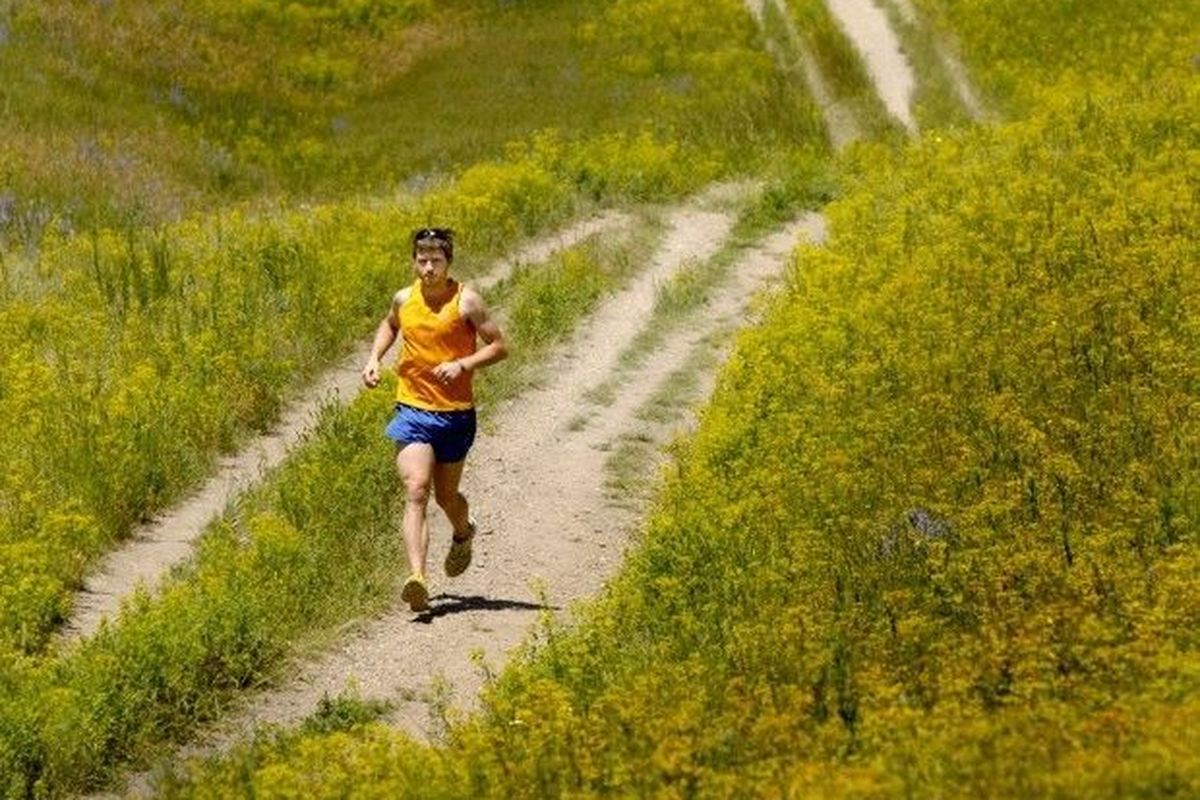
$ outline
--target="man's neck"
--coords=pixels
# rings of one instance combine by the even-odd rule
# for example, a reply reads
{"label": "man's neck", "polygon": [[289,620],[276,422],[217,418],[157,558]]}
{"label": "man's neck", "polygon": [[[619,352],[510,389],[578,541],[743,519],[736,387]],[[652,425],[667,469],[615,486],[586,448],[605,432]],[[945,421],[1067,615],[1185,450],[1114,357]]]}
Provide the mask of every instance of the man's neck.
{"label": "man's neck", "polygon": [[439,287],[431,287],[422,282],[419,287],[423,298],[427,304],[434,305],[440,305],[447,301],[453,294],[455,287],[455,282],[449,276]]}

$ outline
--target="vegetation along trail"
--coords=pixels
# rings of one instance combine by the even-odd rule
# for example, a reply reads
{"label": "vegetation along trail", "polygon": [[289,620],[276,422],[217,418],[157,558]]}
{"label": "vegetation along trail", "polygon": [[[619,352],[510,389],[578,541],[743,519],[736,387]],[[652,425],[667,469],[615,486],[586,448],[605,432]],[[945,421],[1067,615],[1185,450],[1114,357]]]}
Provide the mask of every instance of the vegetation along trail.
{"label": "vegetation along trail", "polygon": [[[607,300],[546,366],[546,384],[523,393],[498,412],[475,446],[465,486],[482,528],[471,569],[452,583],[433,567],[430,611],[414,616],[398,598],[394,607],[327,654],[300,668],[294,679],[253,699],[242,712],[229,715],[191,752],[219,750],[265,724],[291,725],[315,712],[322,698],[350,690],[367,699],[392,702],[391,722],[421,737],[430,734],[430,697],[449,697],[465,706],[472,702],[485,676],[473,653],[493,665],[527,636],[540,611],[564,611],[575,601],[592,596],[619,565],[626,536],[636,523],[638,510],[628,503],[614,503],[606,494],[606,463],[615,441],[638,426],[637,413],[685,361],[717,331],[731,332],[746,323],[746,311],[757,292],[778,275],[800,237],[818,241],[824,234],[823,219],[807,214],[742,254],[724,285],[714,291],[703,308],[666,336],[638,366],[627,369],[613,402],[597,406],[586,398],[589,391],[615,372],[620,358],[651,318],[659,287],[679,270],[714,255],[725,243],[734,219],[730,213],[707,207],[711,195],[667,215],[665,238],[646,266],[625,289]],[[448,527],[439,514],[433,525],[433,561],[437,565],[448,538]],[[659,446],[675,431],[667,424],[655,430]],[[687,404],[699,399],[684,392],[674,399]]]}
{"label": "vegetation along trail", "polygon": [[[1164,0],[1134,8],[874,0],[895,37],[845,22],[825,0],[729,0],[724,21],[737,21],[779,90],[802,92],[812,65],[859,133],[843,159],[806,139],[766,165],[761,186],[723,184],[691,200],[678,199],[740,165],[679,186],[628,228],[525,271],[494,290],[506,332],[559,300],[578,312],[515,356],[480,385],[486,413],[464,486],[479,524],[475,564],[453,581],[440,574],[450,532],[435,518],[429,608],[417,614],[400,602],[393,550],[399,488],[377,433],[390,394],[364,396],[327,457],[278,495],[288,503],[227,528],[232,545],[244,530],[263,566],[216,586],[277,603],[147,631],[196,629],[237,655],[264,641],[262,668],[212,673],[245,677],[220,695],[171,693],[170,674],[145,686],[209,712],[109,742],[186,741],[183,750],[126,747],[69,786],[105,787],[121,764],[160,760],[129,787],[169,798],[403,796],[1200,797],[1200,757],[1185,744],[1200,715],[1196,526],[1200,472],[1190,444],[1198,438],[1197,297],[1194,187],[1185,166],[1197,140],[1181,109],[1195,107],[1194,3]],[[895,50],[897,39],[918,81],[886,102],[871,47]],[[955,40],[987,94],[986,126],[942,68]],[[28,759],[35,778],[90,755],[61,745],[83,725],[40,725],[55,758]],[[259,636],[257,622],[343,598],[323,629],[295,625]],[[89,703],[120,682],[96,671],[62,684]],[[306,529],[336,543],[370,538],[371,550],[301,549]],[[659,31],[707,6],[670,2],[675,15],[646,13]],[[104,665],[165,653],[144,636]],[[321,579],[336,568],[375,578],[365,590]],[[705,402],[694,435],[664,448],[697,402]],[[630,0],[596,30],[661,4]],[[560,277],[607,278],[579,293],[558,289]],[[820,135],[818,109],[805,98],[801,133]],[[758,291],[787,267],[782,290],[767,302]],[[65,693],[42,692],[50,719]],[[320,492],[335,475],[354,492]],[[834,116],[818,97],[835,152]],[[672,165],[695,170],[702,161],[671,156]],[[334,525],[305,525],[329,508]],[[876,14],[861,0],[843,13]],[[207,661],[207,640],[190,649]]]}
{"label": "vegetation along trail", "polygon": [[[106,557],[75,598],[73,615],[63,629],[66,638],[81,638],[92,634],[106,617],[111,617],[120,607],[121,601],[141,585],[151,586],[173,566],[187,559],[195,541],[209,521],[265,470],[279,464],[290,446],[300,438],[323,403],[348,400],[358,392],[359,371],[367,343],[314,382],[304,396],[284,413],[277,427],[224,460],[219,470],[200,490],[170,512],[138,528],[127,544]],[[830,6],[868,64],[872,76],[891,113],[912,131],[914,124],[908,108],[913,76],[881,11],[870,3],[836,2]],[[598,231],[620,224],[625,218],[615,213],[581,223],[533,245],[503,264],[480,281],[484,286],[502,280],[516,263],[539,260],[554,249],[566,247]],[[831,136],[837,142],[849,141],[855,135],[833,109],[829,109]],[[761,9],[748,0],[748,4],[761,20]]]}
{"label": "vegetation along trail", "polygon": [[[472,704],[489,670],[528,635],[542,613],[566,611],[572,603],[594,595],[619,566],[627,534],[637,526],[638,504],[615,502],[608,492],[610,454],[623,437],[637,434],[659,448],[674,432],[671,425],[641,426],[637,412],[658,395],[690,354],[745,325],[754,294],[779,273],[799,239],[823,240],[825,226],[820,215],[806,215],[743,252],[724,285],[710,296],[703,311],[669,334],[637,366],[622,368],[619,361],[653,316],[657,288],[691,263],[712,258],[727,242],[734,216],[722,208],[726,186],[669,213],[664,240],[629,287],[609,299],[546,365],[544,385],[528,390],[499,410],[479,437],[464,486],[480,524],[474,562],[466,574],[450,583],[433,568],[431,609],[415,617],[397,597],[390,611],[370,621],[326,653],[296,667],[292,678],[251,698],[186,749],[184,755],[220,751],[265,725],[292,725],[316,712],[323,698],[347,692],[391,704],[390,722],[421,737],[431,734],[431,709]],[[71,631],[88,634],[138,581],[152,579],[185,557],[204,523],[223,508],[238,490],[223,472],[198,512],[182,509],[167,520],[176,532],[141,536],[111,559],[89,586]],[[882,11],[869,3],[832,3],[830,9],[864,61],[872,83],[888,111],[911,134],[917,130],[911,111],[913,74]],[[265,456],[259,443],[242,455],[237,481],[252,482],[259,468],[276,463],[330,393],[346,400],[356,392],[361,353],[317,383],[306,401],[292,412],[278,434],[277,455]],[[828,100],[821,101],[835,148],[863,134],[847,110]],[[775,56],[801,69],[810,88],[821,79],[788,23],[790,46],[776,49]],[[560,235],[544,252],[622,221],[615,214]],[[587,393],[619,373],[619,386],[610,403],[590,401]],[[435,516],[431,559],[436,566],[448,539],[447,524]],[[104,588],[109,575],[133,575],[126,583]],[[746,4],[763,23],[764,7]],[[786,4],[775,3],[776,9],[787,23]],[[479,282],[485,285],[504,277],[496,274]],[[163,555],[150,555],[153,539]],[[516,260],[537,260],[530,252]],[[699,383],[710,385],[711,371]]]}
{"label": "vegetation along trail", "polygon": [[[829,139],[835,150],[839,151],[863,135],[851,109],[834,98],[826,77],[821,72],[812,54],[804,44],[784,0],[745,0],[745,5],[766,36],[766,46],[782,72],[797,75],[820,109]],[[773,36],[768,16],[781,22],[783,42]]]}
{"label": "vegetation along trail", "polygon": [[[174,566],[186,560],[202,531],[239,493],[257,481],[263,472],[280,464],[289,449],[308,431],[320,408],[328,402],[347,402],[357,394],[361,385],[361,366],[371,343],[365,340],[358,349],[313,382],[300,398],[284,412],[274,430],[256,438],[237,453],[225,458],[216,474],[194,494],[172,510],[138,528],[127,543],[108,555],[76,595],[72,615],[62,631],[66,639],[84,638],[94,633],[104,619],[115,615],[123,601],[140,585],[151,587]],[[627,223],[626,215],[609,211],[534,242],[500,263],[476,281],[485,288],[506,278],[517,264],[543,261],[552,252],[566,248],[591,235]]]}

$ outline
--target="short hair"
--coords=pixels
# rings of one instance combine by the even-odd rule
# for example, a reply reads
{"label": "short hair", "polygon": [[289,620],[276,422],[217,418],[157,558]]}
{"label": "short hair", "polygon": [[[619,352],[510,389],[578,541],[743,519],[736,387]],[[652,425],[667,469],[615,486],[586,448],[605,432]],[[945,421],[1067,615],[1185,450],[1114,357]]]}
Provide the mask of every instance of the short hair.
{"label": "short hair", "polygon": [[448,262],[453,262],[454,238],[454,231],[448,228],[425,227],[415,230],[412,237],[412,258],[416,257],[419,248],[436,248],[441,249]]}

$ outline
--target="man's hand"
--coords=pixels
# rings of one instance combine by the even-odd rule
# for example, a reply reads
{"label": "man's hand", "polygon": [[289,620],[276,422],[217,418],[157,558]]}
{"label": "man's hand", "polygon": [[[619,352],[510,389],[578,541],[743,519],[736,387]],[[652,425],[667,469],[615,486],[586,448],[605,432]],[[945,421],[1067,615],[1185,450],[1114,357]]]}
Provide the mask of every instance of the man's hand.
{"label": "man's hand", "polygon": [[380,383],[379,359],[372,357],[367,362],[362,371],[362,378],[364,385],[368,388],[374,388]]}
{"label": "man's hand", "polygon": [[467,369],[459,359],[442,363],[433,368],[433,375],[443,384],[447,384],[453,381],[462,375]]}

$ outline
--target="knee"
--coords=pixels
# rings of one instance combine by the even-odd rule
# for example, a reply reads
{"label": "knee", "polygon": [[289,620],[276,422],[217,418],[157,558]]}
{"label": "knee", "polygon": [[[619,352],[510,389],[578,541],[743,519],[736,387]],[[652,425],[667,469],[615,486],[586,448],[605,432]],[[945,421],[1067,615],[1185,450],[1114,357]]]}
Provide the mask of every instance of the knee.
{"label": "knee", "polygon": [[418,504],[423,505],[427,504],[430,496],[430,487],[428,481],[412,480],[411,479],[404,482],[407,502],[411,504]]}

